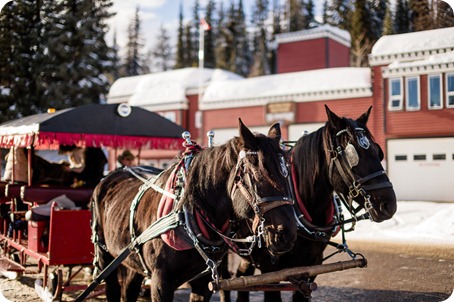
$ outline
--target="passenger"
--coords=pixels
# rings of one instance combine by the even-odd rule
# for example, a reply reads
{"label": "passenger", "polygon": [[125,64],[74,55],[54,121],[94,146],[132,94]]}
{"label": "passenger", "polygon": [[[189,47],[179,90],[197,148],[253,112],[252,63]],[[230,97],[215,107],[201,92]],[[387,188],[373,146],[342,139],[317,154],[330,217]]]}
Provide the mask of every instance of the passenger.
{"label": "passenger", "polygon": [[[11,147],[10,151],[5,157],[6,163],[4,176],[4,180],[10,182],[20,183],[24,183],[24,184],[28,183],[28,162],[25,148]],[[13,169],[14,171],[14,180],[13,177]]]}
{"label": "passenger", "polygon": [[135,157],[129,150],[125,150],[122,154],[117,157],[117,159],[121,166],[120,167],[120,168],[132,166],[134,165],[134,161]]}
{"label": "passenger", "polygon": [[82,148],[74,146],[70,146],[60,145],[60,152],[68,154],[69,164],[67,167],[68,172],[72,175],[73,180],[71,186],[76,187],[84,186],[87,187],[94,187],[97,185],[104,175],[104,168],[107,162],[107,158],[101,148],[96,148],[92,147]]}

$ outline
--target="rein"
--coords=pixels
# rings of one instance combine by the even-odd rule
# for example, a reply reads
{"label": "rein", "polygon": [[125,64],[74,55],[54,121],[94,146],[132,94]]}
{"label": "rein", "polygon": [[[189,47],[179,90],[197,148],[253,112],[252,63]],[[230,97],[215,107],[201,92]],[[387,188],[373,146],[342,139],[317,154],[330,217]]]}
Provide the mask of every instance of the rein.
{"label": "rein", "polygon": [[[347,128],[336,133],[335,140],[335,144],[332,139],[329,141],[331,158],[329,164],[329,177],[331,184],[335,166],[345,184],[349,188],[349,192],[347,198],[341,195],[341,200],[347,207],[352,214],[355,215],[363,208],[365,209],[370,219],[373,219],[369,212],[374,208],[370,200],[370,196],[366,191],[392,187],[391,182],[387,181],[376,184],[369,185],[365,185],[365,183],[375,178],[385,175],[385,170],[380,170],[372,173],[364,177],[359,177],[353,173],[352,168],[358,163],[359,159],[354,146],[349,143],[343,148],[341,145],[339,137],[345,133],[349,135],[350,139],[354,139],[354,137],[350,130]],[[364,129],[363,128],[355,127],[355,131],[359,131],[358,140],[361,147],[365,149],[369,149],[370,143],[363,133]],[[360,195],[365,201],[364,206],[360,205],[355,208],[353,205],[353,200]]]}

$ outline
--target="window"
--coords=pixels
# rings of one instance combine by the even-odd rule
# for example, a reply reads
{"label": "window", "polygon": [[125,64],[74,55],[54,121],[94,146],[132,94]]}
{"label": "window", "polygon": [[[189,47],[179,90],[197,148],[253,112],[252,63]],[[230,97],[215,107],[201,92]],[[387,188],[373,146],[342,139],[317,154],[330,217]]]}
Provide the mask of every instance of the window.
{"label": "window", "polygon": [[428,98],[429,96],[428,104],[428,108],[431,109],[441,109],[443,105],[442,104],[442,86],[441,75],[429,75],[428,78]]}
{"label": "window", "polygon": [[419,82],[419,77],[410,77],[406,78],[406,110],[411,111],[420,110],[420,103]]}
{"label": "window", "polygon": [[396,155],[395,158],[396,161],[406,161],[407,159],[407,155]]}
{"label": "window", "polygon": [[389,79],[389,102],[388,106],[389,110],[401,110],[402,108],[402,97],[403,99],[402,92],[402,79],[400,78],[396,78],[392,79]]}
{"label": "window", "polygon": [[433,154],[433,160],[446,160],[446,154]]}
{"label": "window", "polygon": [[454,108],[454,74],[446,74],[446,107],[450,108]]}
{"label": "window", "polygon": [[418,155],[414,155],[413,158],[415,161],[424,160],[426,160],[426,155],[422,154],[416,154]]}

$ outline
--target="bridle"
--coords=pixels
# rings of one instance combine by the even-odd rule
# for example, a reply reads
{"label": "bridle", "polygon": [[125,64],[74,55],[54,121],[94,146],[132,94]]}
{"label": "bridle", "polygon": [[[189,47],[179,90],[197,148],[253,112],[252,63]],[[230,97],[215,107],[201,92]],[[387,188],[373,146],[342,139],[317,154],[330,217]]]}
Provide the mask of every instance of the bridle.
{"label": "bridle", "polygon": [[[351,141],[356,139],[360,147],[367,150],[370,146],[370,142],[366,135],[366,131],[362,128],[353,125],[354,133],[348,127],[337,132],[334,139],[328,140],[330,157],[329,160],[329,181],[333,186],[333,175],[335,167],[349,191],[346,197],[338,193],[352,215],[354,216],[364,208],[370,219],[373,219],[369,212],[373,209],[373,205],[370,199],[369,191],[384,188],[392,188],[392,184],[388,181],[367,185],[366,183],[375,178],[385,175],[385,170],[380,170],[363,177],[356,175],[352,170],[359,162],[358,154]],[[364,200],[364,205],[359,204],[355,209],[352,201],[360,195]],[[349,139],[347,144],[344,148],[341,143],[341,137],[347,134]]]}
{"label": "bridle", "polygon": [[[235,169],[235,175],[230,195],[232,200],[233,200],[237,190],[241,193],[254,212],[254,216],[252,228],[252,231],[258,239],[258,246],[261,247],[260,237],[264,234],[264,223],[265,221],[264,214],[271,210],[281,206],[288,205],[293,206],[293,200],[288,196],[273,196],[261,197],[258,193],[257,186],[253,183],[251,173],[254,175],[255,171],[251,171],[246,162],[246,155],[257,155],[258,152],[241,150],[239,153],[238,160]],[[281,172],[284,177],[288,177],[288,173],[284,157],[285,156],[279,155]]]}

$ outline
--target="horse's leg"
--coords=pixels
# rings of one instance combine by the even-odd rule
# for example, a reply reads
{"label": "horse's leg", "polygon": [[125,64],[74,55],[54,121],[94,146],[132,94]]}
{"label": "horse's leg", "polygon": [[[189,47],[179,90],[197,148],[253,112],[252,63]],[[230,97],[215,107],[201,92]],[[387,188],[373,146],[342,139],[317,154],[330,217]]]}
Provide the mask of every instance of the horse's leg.
{"label": "horse's leg", "polygon": [[[236,276],[237,277],[246,276],[250,276],[254,274],[255,268],[255,267],[252,262],[246,259],[242,258],[240,258],[240,262],[237,269]],[[237,296],[237,302],[249,302],[249,292],[247,291],[238,291]]]}
{"label": "horse's leg", "polygon": [[192,302],[200,302],[209,301],[212,295],[212,293],[208,288],[208,283],[212,281],[211,275],[207,275],[196,279],[190,282],[189,282],[191,286],[191,292],[189,301]]}
{"label": "horse's leg", "polygon": [[[106,297],[107,301],[114,302],[120,301],[121,293],[121,288],[117,275],[117,270],[112,271],[105,279],[106,288],[105,289]],[[109,254],[103,251],[98,251],[97,255],[98,259],[98,265],[100,272],[107,267],[108,264],[113,261],[114,258]]]}
{"label": "horse's leg", "polygon": [[118,268],[122,286],[121,293],[121,301],[133,302],[137,301],[140,293],[142,282],[144,278],[142,275],[131,269],[122,266]]}
{"label": "horse's leg", "polygon": [[153,270],[152,275],[150,282],[150,287],[151,301],[156,302],[162,302],[173,301],[174,296],[174,292],[176,288],[173,281],[169,278],[165,278],[163,273],[159,270]]}

